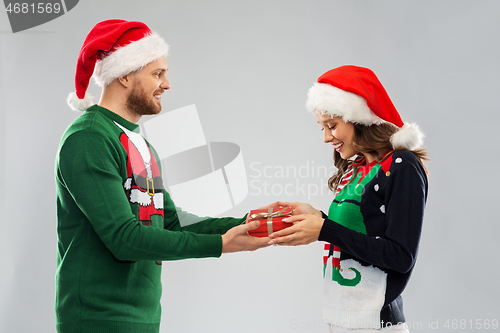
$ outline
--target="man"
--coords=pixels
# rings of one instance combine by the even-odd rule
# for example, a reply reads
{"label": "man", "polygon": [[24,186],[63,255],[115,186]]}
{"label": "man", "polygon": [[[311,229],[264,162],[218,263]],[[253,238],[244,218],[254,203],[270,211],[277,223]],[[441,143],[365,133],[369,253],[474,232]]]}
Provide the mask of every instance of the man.
{"label": "man", "polygon": [[[62,137],[57,157],[55,173],[57,194],[58,244],[56,287],[56,319],[58,332],[158,332],[160,323],[161,261],[190,258],[219,257],[221,253],[251,250],[266,246],[269,240],[249,236],[247,231],[258,227],[258,222],[244,224],[245,218],[211,218],[182,228],[178,218],[198,218],[176,208],[169,195],[163,188],[158,155],[139,133],[137,122],[143,115],[158,114],[161,110],[161,95],[171,87],[166,77],[168,66],[165,58],[168,48],[164,40],[142,23],[119,20],[109,20],[98,23],[89,33],[81,49],[76,70],[76,94],[68,98],[69,105],[86,112],[71,124]],[[86,92],[91,75],[103,88],[99,105],[94,105]]]}

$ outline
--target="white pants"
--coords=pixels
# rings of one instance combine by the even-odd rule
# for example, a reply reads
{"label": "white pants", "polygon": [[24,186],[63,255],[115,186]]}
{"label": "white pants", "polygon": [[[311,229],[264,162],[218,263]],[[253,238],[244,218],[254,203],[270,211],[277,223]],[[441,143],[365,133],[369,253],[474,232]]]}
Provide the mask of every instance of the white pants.
{"label": "white pants", "polygon": [[409,331],[405,323],[402,323],[402,324],[391,326],[386,327],[381,329],[351,329],[339,327],[334,325],[328,324],[329,332],[330,333],[377,333],[382,332],[387,333],[391,332],[398,333],[409,333]]}

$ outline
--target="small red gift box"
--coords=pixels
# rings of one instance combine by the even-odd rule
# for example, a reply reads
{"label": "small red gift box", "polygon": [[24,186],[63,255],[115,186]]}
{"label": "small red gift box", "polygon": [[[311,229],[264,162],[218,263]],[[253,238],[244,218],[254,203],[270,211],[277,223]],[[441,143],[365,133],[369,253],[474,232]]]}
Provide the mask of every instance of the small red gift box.
{"label": "small red gift box", "polygon": [[249,215],[250,217],[247,223],[256,220],[260,220],[260,226],[256,229],[248,231],[251,236],[260,237],[266,237],[276,231],[284,229],[293,225],[294,224],[283,222],[283,218],[284,219],[293,215],[293,211],[291,207],[284,207],[275,209],[271,208],[267,209],[254,210],[250,211]]}

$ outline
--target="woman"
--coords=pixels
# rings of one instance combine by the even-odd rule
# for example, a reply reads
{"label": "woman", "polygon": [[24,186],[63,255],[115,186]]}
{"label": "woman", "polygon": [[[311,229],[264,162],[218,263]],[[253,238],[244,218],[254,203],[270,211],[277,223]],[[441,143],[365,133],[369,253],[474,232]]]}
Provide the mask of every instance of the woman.
{"label": "woman", "polygon": [[331,332],[374,332],[389,330],[407,331],[403,311],[401,294],[408,282],[415,263],[421,231],[428,186],[426,172],[423,160],[427,160],[425,151],[420,148],[423,142],[423,135],[415,124],[404,124],[383,86],[370,69],[354,66],[343,66],[324,73],[308,92],[307,109],[314,114],[324,133],[324,142],[334,145],[334,163],[338,170],[329,180],[329,188],[336,194],[327,215],[307,204],[278,202],[279,206],[288,206],[294,208],[294,215],[287,220],[295,225],[271,235],[269,244],[284,245],[296,245],[307,244],[317,240],[326,241],[324,260],[324,297],[323,314]]}

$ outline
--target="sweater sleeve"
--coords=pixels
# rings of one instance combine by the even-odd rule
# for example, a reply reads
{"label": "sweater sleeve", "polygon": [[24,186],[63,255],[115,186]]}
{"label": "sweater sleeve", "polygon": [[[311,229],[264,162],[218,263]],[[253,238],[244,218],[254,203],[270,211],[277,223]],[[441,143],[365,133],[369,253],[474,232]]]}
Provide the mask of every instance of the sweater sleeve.
{"label": "sweater sleeve", "polygon": [[222,240],[219,234],[199,234],[188,231],[162,229],[146,226],[139,222],[132,210],[124,190],[121,169],[123,162],[123,154],[113,141],[99,133],[90,131],[79,131],[67,138],[60,150],[57,171],[65,187],[100,239],[113,255],[120,260],[173,260],[189,258],[214,257],[220,256],[222,251]]}
{"label": "sweater sleeve", "polygon": [[[404,164],[394,169],[390,176],[387,184],[385,202],[385,221],[386,229],[384,235],[370,236],[354,231],[326,218],[320,233],[319,239],[333,244],[350,254],[370,264],[402,273],[409,272],[415,263],[420,238],[427,192],[427,179],[425,173],[420,165]],[[366,225],[371,222],[365,221]]]}

